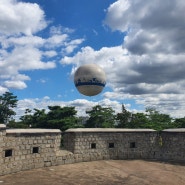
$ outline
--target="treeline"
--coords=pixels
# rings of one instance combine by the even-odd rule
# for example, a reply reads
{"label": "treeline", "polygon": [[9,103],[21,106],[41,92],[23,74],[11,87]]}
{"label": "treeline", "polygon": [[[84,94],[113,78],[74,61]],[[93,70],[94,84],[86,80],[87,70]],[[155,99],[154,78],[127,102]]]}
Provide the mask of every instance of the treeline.
{"label": "treeline", "polygon": [[13,110],[17,105],[18,100],[16,96],[9,92],[7,92],[0,97],[0,123],[7,124],[8,127],[13,128],[50,128],[54,129],[55,128],[59,129],[63,131],[70,128],[124,128],[148,128],[157,130],[161,130],[169,128],[185,128],[185,118],[180,118],[172,119],[169,115],[160,113],[160,112],[153,108],[147,108],[145,112],[141,113],[132,113],[125,109],[124,105],[122,105],[122,109],[120,113],[116,113],[111,107],[103,107],[99,105],[92,107],[92,109],[86,112],[88,116],[86,117],[78,117],[77,112],[74,107],[48,106],[48,110],[42,109],[43,110],[35,109],[31,110],[26,108],[24,115],[20,117],[20,121],[15,121],[13,117],[17,114]]}

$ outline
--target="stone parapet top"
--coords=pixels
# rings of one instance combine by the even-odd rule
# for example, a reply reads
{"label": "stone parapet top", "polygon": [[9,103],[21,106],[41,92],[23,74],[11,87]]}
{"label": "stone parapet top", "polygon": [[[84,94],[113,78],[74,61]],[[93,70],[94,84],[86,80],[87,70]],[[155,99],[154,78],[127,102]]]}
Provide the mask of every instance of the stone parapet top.
{"label": "stone parapet top", "polygon": [[8,134],[33,134],[48,133],[60,133],[62,132],[58,129],[7,129],[6,132]]}
{"label": "stone parapet top", "polygon": [[113,128],[77,128],[73,129],[69,129],[64,132],[155,132],[155,130],[151,129],[121,129],[117,128],[119,129]]}
{"label": "stone parapet top", "polygon": [[0,124],[0,130],[2,130],[6,129],[6,125],[4,124]]}
{"label": "stone parapet top", "polygon": [[185,132],[185,128],[176,128],[172,129],[166,129],[162,131],[164,132]]}

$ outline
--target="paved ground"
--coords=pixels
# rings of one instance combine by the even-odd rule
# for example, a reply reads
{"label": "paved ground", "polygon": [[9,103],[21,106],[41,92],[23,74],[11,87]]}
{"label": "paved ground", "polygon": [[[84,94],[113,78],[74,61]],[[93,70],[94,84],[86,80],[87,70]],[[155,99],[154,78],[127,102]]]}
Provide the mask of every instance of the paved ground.
{"label": "paved ground", "polygon": [[26,171],[21,172],[9,175],[0,176],[0,185],[185,185],[185,165],[174,164],[170,164],[159,162],[154,162],[138,160],[132,160],[128,161],[120,160],[111,160],[107,161],[100,161],[71,164],[51,167]]}

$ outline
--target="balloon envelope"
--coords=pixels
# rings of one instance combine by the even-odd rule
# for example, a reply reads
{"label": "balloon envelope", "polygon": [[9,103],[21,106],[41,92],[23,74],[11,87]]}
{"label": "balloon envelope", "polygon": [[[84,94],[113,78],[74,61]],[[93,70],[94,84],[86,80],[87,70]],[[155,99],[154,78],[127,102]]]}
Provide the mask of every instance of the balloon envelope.
{"label": "balloon envelope", "polygon": [[106,77],[105,73],[102,68],[95,64],[85,64],[87,65],[80,66],[76,71],[74,75],[74,82],[76,87],[81,94],[88,96],[93,96],[98,94],[101,93],[106,83]]}

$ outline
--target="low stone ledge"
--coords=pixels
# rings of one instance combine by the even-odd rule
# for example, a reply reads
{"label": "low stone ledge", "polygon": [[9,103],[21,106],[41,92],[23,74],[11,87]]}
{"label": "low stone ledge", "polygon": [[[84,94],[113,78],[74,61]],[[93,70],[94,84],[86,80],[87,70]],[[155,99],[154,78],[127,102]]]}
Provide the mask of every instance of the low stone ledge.
{"label": "low stone ledge", "polygon": [[150,129],[122,129],[116,128],[118,129],[114,128],[77,128],[73,129],[69,129],[64,132],[68,133],[72,132],[70,133],[89,132],[104,132],[102,133],[109,132],[117,133],[128,132],[132,132],[130,133],[135,132],[156,132],[156,130]]}
{"label": "low stone ledge", "polygon": [[0,124],[0,130],[5,130],[6,129],[6,125],[4,124]]}
{"label": "low stone ledge", "polygon": [[17,136],[24,135],[40,135],[45,134],[43,135],[48,134],[59,134],[62,132],[58,129],[7,129],[6,132],[7,135],[19,135]]}
{"label": "low stone ledge", "polygon": [[166,129],[161,131],[164,132],[177,132],[175,133],[180,132],[184,133],[185,132],[185,128],[176,128],[174,129]]}

